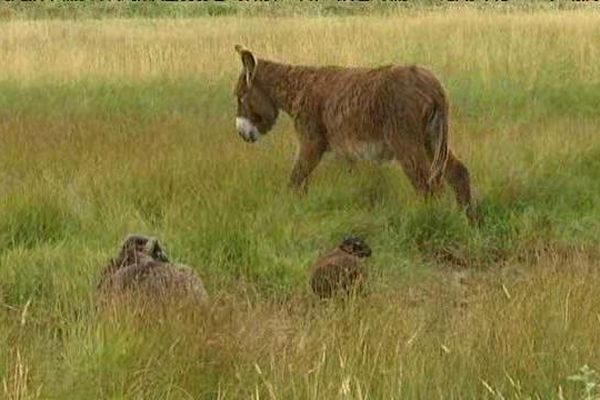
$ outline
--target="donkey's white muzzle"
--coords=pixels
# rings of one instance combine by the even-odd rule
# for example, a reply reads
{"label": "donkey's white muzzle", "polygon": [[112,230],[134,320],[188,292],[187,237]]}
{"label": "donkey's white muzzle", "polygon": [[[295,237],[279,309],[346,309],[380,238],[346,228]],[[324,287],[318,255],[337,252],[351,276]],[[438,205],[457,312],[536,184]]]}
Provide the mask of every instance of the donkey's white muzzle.
{"label": "donkey's white muzzle", "polygon": [[256,127],[251,121],[246,118],[240,117],[236,117],[236,128],[239,135],[247,142],[255,142],[260,137],[260,133]]}

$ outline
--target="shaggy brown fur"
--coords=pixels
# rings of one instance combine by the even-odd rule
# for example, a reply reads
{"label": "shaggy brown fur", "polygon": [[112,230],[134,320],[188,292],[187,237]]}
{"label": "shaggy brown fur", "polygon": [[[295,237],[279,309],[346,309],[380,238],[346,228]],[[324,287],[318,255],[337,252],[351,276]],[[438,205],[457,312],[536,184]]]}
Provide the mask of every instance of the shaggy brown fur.
{"label": "shaggy brown fur", "polygon": [[368,276],[367,271],[363,264],[364,258],[371,256],[371,250],[367,244],[358,237],[346,237],[340,245],[317,260],[311,269],[310,285],[314,293],[323,298],[329,298],[338,293],[348,294],[354,291],[358,292],[362,290],[364,283]]}
{"label": "shaggy brown fur", "polygon": [[277,118],[279,109],[293,117],[299,144],[298,154],[290,179],[290,186],[306,189],[307,179],[326,151],[334,151],[346,158],[399,162],[415,189],[425,196],[440,193],[444,178],[454,190],[458,204],[465,209],[472,222],[477,219],[472,202],[469,172],[448,147],[448,101],[444,88],[431,71],[419,66],[385,66],[377,68],[351,68],[332,66],[318,67],[290,65],[256,58],[250,51],[238,45],[236,49],[241,56],[243,68],[234,91],[238,101],[237,122],[238,133],[247,141],[253,142],[272,128]]}
{"label": "shaggy brown fur", "polygon": [[111,260],[109,264],[105,269],[98,289],[104,296],[111,297],[133,296],[148,302],[156,302],[157,300],[180,301],[200,303],[204,302],[208,297],[202,281],[190,267],[184,265],[170,263],[167,257],[157,240],[139,235],[132,235],[125,240],[117,257]]}

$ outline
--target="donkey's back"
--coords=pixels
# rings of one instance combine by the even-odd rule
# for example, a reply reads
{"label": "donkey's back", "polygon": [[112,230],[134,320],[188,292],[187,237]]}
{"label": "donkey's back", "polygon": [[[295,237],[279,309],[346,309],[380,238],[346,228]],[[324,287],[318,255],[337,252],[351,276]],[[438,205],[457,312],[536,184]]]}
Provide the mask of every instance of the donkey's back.
{"label": "donkey's back", "polygon": [[408,67],[392,65],[373,69],[357,68],[338,69],[331,76],[330,84],[322,86],[317,90],[326,92],[321,95],[322,122],[325,137],[330,148],[349,157],[383,161],[395,159],[399,160],[415,152],[415,147],[425,148],[428,156],[433,160],[438,150],[442,152],[440,162],[445,164],[445,149],[438,146],[438,142],[446,140],[440,136],[446,134],[437,126],[432,126],[432,121],[443,125],[447,118],[448,105],[444,89],[435,75],[425,68],[417,66]]}

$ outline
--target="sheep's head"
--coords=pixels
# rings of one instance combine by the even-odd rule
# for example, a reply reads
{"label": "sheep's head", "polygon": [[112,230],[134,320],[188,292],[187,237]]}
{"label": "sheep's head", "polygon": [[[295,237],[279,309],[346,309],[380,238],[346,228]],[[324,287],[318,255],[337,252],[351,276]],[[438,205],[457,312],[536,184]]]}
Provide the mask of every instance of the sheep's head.
{"label": "sheep's head", "polygon": [[150,255],[154,260],[164,262],[169,262],[169,258],[161,246],[158,240],[154,238],[150,238],[147,243],[145,249],[146,253]]}
{"label": "sheep's head", "polygon": [[343,251],[349,254],[362,258],[371,256],[372,251],[362,238],[355,236],[350,235],[345,237],[339,247]]}
{"label": "sheep's head", "polygon": [[136,259],[139,253],[146,255],[156,261],[169,262],[169,260],[165,252],[162,248],[158,240],[155,238],[137,234],[131,234],[127,236],[122,245],[119,259],[123,261],[133,259],[132,261]]}

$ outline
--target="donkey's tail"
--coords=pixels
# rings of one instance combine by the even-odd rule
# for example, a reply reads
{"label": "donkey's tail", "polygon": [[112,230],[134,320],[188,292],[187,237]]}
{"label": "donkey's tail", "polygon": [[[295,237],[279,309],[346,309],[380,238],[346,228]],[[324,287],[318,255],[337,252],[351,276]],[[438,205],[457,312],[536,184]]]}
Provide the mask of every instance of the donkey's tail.
{"label": "donkey's tail", "polygon": [[437,187],[440,185],[444,175],[447,162],[449,157],[448,138],[448,105],[445,103],[440,104],[435,104],[427,122],[427,133],[430,150],[433,158],[430,170],[430,175],[428,179],[429,188]]}

